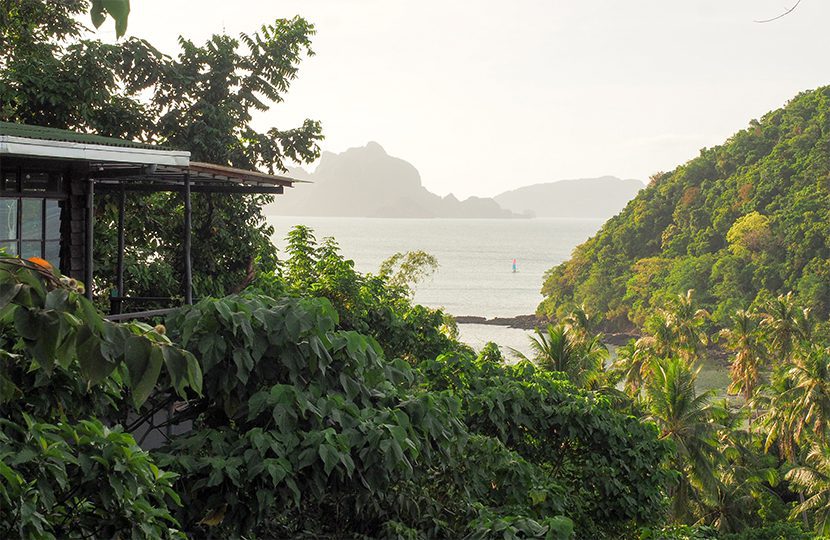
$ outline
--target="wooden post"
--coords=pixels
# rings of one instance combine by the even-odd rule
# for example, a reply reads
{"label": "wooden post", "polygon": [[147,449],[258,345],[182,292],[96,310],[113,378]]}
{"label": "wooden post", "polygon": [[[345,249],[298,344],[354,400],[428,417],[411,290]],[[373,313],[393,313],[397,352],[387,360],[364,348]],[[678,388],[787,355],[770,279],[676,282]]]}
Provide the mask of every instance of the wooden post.
{"label": "wooden post", "polygon": [[86,248],[85,253],[86,257],[84,273],[84,284],[86,288],[85,295],[91,301],[93,297],[93,252],[94,230],[94,178],[87,178],[86,206],[86,215],[85,240]]}
{"label": "wooden post", "polygon": [[113,311],[116,315],[122,313],[122,300],[124,296],[124,265],[125,243],[125,217],[126,191],[123,183],[120,183],[120,187],[118,211],[118,243],[117,266],[117,297],[114,303]]}
{"label": "wooden post", "polygon": [[192,271],[191,248],[191,220],[192,216],[191,199],[191,188],[189,171],[184,176],[184,258],[185,303],[189,305],[193,304],[192,291]]}

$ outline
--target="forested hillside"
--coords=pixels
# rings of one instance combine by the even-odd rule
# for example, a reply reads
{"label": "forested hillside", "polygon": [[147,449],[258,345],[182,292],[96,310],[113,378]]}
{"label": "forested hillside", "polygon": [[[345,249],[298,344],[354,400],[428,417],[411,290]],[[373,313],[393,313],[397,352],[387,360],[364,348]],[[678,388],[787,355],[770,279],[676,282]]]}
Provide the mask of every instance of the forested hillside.
{"label": "forested hillside", "polygon": [[650,184],[617,216],[607,222],[597,235],[576,248],[570,260],[548,271],[542,291],[546,298],[538,309],[548,315],[561,314],[570,305],[584,303],[589,310],[602,313],[617,324],[641,323],[654,306],[677,294],[694,288],[696,297],[719,323],[736,310],[782,292],[794,291],[799,301],[824,319],[830,307],[830,86],[799,94],[783,108],[766,114],[726,141],[723,145],[701,151],[700,156],[670,172],[653,175]]}

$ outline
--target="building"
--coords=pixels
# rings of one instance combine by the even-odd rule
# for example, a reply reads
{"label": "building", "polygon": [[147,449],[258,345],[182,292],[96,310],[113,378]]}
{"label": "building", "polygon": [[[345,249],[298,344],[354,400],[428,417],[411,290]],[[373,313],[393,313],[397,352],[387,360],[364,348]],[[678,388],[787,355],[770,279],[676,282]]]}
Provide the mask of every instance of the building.
{"label": "building", "polygon": [[185,209],[181,232],[184,267],[182,279],[185,302],[192,303],[191,234],[191,193],[198,192],[241,194],[279,194],[298,181],[290,178],[206,163],[191,162],[190,153],[142,143],[51,128],[0,122],[0,247],[8,254],[46,259],[64,274],[83,281],[87,286],[86,294],[91,298],[94,270],[94,197],[101,193],[116,193],[119,201],[117,284],[114,292],[115,306],[120,306],[124,291],[124,211],[126,197],[135,192],[175,192],[181,194]]}

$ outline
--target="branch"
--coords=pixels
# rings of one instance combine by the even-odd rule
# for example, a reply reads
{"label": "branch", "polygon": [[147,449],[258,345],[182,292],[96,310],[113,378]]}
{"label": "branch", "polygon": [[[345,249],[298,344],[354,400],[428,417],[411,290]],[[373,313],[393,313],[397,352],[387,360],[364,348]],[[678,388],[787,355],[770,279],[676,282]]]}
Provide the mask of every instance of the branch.
{"label": "branch", "polygon": [[782,18],[787,15],[791,13],[798,7],[802,0],[797,0],[795,4],[784,12],[772,18],[763,20],[757,20],[753,22],[760,23],[766,23],[774,21]]}

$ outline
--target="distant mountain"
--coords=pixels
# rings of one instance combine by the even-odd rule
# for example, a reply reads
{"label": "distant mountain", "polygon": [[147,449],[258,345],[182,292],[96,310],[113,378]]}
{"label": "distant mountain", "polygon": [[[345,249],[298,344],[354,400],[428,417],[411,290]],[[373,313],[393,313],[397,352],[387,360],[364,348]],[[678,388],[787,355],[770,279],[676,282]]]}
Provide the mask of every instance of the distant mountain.
{"label": "distant mountain", "polygon": [[460,201],[451,194],[443,198],[430,192],[422,185],[420,175],[415,167],[406,161],[388,155],[378,143],[370,142],[364,147],[351,148],[339,154],[324,151],[317,169],[311,174],[302,169],[292,169],[289,175],[301,180],[311,180],[310,184],[297,184],[266,209],[266,214],[324,216],[426,218],[440,217],[451,218],[510,218],[519,216],[501,208],[493,199],[473,197]]}
{"label": "distant mountain", "polygon": [[559,181],[532,185],[505,192],[493,198],[502,207],[513,212],[531,215],[537,217],[559,217],[570,218],[577,217],[606,219],[619,213],[644,185],[640,180],[624,180],[611,176],[596,178]]}

